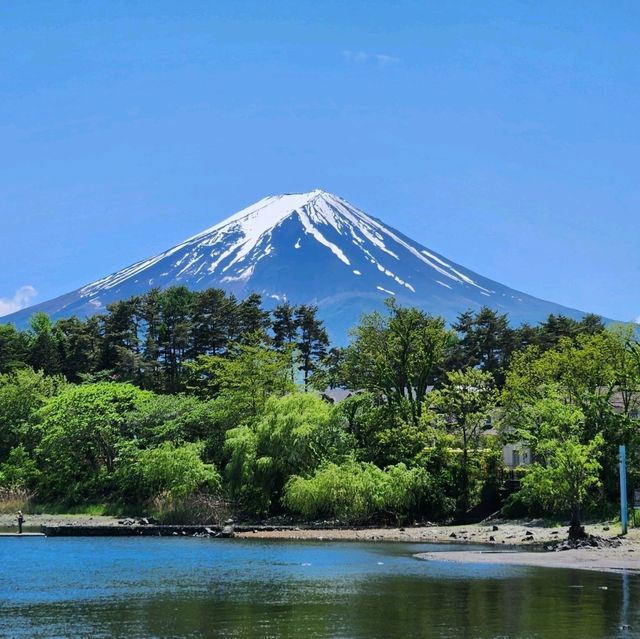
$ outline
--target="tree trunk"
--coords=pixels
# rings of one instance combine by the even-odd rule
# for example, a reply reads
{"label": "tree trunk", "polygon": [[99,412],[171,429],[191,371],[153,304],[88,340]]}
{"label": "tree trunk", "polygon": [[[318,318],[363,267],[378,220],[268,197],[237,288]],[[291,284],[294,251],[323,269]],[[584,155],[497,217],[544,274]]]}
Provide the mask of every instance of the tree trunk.
{"label": "tree trunk", "polygon": [[579,505],[573,504],[571,511],[571,519],[569,531],[569,539],[576,540],[583,539],[587,537],[587,535],[584,528],[581,524],[580,509]]}

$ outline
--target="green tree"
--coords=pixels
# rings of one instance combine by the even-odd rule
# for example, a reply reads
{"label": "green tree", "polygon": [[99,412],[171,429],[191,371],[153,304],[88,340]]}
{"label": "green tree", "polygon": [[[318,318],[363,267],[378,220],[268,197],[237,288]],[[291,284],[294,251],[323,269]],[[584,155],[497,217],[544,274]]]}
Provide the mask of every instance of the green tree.
{"label": "green tree", "polygon": [[53,398],[40,410],[40,425],[41,440],[36,451],[39,467],[43,473],[38,492],[44,498],[75,502],[85,499],[101,498],[110,495],[114,491],[113,473],[119,448],[126,439],[125,434],[126,416],[148,397],[148,392],[140,390],[131,384],[103,382],[69,387]]}
{"label": "green tree", "polygon": [[270,317],[268,312],[262,309],[262,299],[259,294],[253,293],[237,305],[235,332],[232,336],[233,340],[237,342],[253,341],[255,335],[260,335],[261,339],[265,339],[267,330],[271,323]]}
{"label": "green tree", "polygon": [[0,488],[19,489],[29,489],[36,484],[40,477],[40,472],[35,461],[23,444],[20,444],[12,449],[4,462],[0,464]]}
{"label": "green tree", "polygon": [[[580,334],[575,337],[561,339],[556,347],[541,353],[539,349],[531,348],[515,355],[507,377],[502,399],[504,407],[504,430],[516,429],[525,420],[529,408],[546,397],[551,386],[564,402],[580,410],[584,417],[580,437],[581,443],[586,445],[600,433],[603,437],[601,478],[609,500],[616,497],[618,480],[616,470],[618,444],[625,443],[633,451],[638,441],[638,431],[633,419],[634,401],[640,388],[640,373],[633,357],[634,334],[632,329],[619,328]],[[632,452],[629,462],[632,473],[640,467],[640,459]]]}
{"label": "green tree", "polygon": [[71,382],[80,382],[83,375],[95,373],[101,369],[102,332],[100,319],[96,316],[87,319],[83,321],[74,316],[67,319],[61,319],[56,322],[53,329],[58,346],[61,365],[61,373]]}
{"label": "green tree", "polygon": [[135,410],[127,416],[123,429],[127,438],[136,442],[144,448],[156,447],[165,442],[169,442],[177,446],[187,443],[203,442],[203,457],[206,462],[221,464],[223,460],[222,450],[224,443],[225,423],[221,418],[218,404],[212,400],[201,400],[194,396],[174,395],[150,395],[137,404]]}
{"label": "green tree", "polygon": [[[427,402],[435,418],[435,422],[458,436],[462,451],[461,466],[460,509],[464,512],[471,506],[471,462],[470,451],[477,453],[484,428],[496,406],[498,395],[491,373],[472,368],[461,371],[454,371],[447,373],[447,380],[442,388],[429,394]],[[473,457],[474,462],[479,461],[476,453]]]}
{"label": "green tree", "polygon": [[224,353],[230,340],[230,336],[237,312],[237,303],[234,296],[227,296],[222,289],[208,289],[196,294],[193,306],[192,348],[189,356],[193,358],[199,355],[218,355]]}
{"label": "green tree", "polygon": [[117,480],[124,500],[133,503],[143,503],[160,496],[174,509],[198,491],[219,492],[221,485],[221,478],[214,465],[204,463],[201,457],[203,445],[199,443],[186,443],[178,446],[170,442],[165,442],[156,447],[140,450],[133,446],[124,446],[118,459]]}
{"label": "green tree", "polygon": [[159,299],[160,315],[161,319],[158,330],[159,357],[163,365],[167,389],[170,392],[177,392],[181,386],[183,368],[191,342],[192,320],[192,310],[195,298],[195,294],[183,286],[169,288],[161,293]]}
{"label": "green tree", "polygon": [[363,316],[360,323],[352,332],[353,340],[345,352],[345,381],[352,389],[363,389],[383,397],[389,411],[398,412],[407,420],[418,426],[427,389],[435,368],[442,360],[445,350],[453,341],[453,334],[446,329],[443,319],[431,316],[418,309],[401,307],[393,300],[386,300],[388,312],[385,317],[376,312]]}
{"label": "green tree", "polygon": [[107,306],[108,313],[102,317],[103,331],[102,349],[103,347],[102,368],[112,371],[115,377],[120,381],[129,381],[139,384],[142,372],[142,350],[140,306],[141,301],[139,297],[135,296],[124,300],[115,302]]}
{"label": "green tree", "polygon": [[325,460],[338,460],[345,454],[349,446],[342,419],[321,399],[312,394],[294,393],[278,399],[274,398],[269,400],[260,419],[232,429],[227,433],[226,447],[230,456],[226,471],[231,493],[254,512],[264,513],[279,506],[285,483],[292,474],[309,474]]}
{"label": "green tree", "polygon": [[305,392],[308,390],[310,377],[318,368],[326,354],[329,343],[329,339],[322,322],[317,317],[317,306],[300,305],[295,310],[295,323],[299,330],[299,335],[297,343],[297,348],[300,354],[300,366],[303,376]]}
{"label": "green tree", "polygon": [[0,375],[0,462],[5,461],[11,450],[23,444],[31,454],[39,439],[39,435],[34,427],[37,420],[37,413],[49,400],[68,387],[66,381],[60,376],[48,377],[41,371],[36,372],[29,368],[19,368],[8,374]]}
{"label": "green tree", "polygon": [[447,370],[453,370],[477,367],[491,374],[499,387],[503,384],[505,371],[508,366],[508,361],[514,346],[514,331],[509,327],[507,315],[499,313],[485,306],[474,314],[470,311],[460,314],[456,322],[452,327],[459,335],[459,340],[450,351],[446,365]]}
{"label": "green tree", "polygon": [[0,324],[0,374],[8,373],[16,368],[23,367],[27,361],[28,345],[27,336],[22,332],[17,331],[15,327],[11,324]]}
{"label": "green tree", "polygon": [[295,316],[296,308],[287,302],[284,302],[277,305],[272,312],[273,319],[272,326],[274,346],[279,349],[285,349],[295,343],[298,331],[298,327]]}
{"label": "green tree", "polygon": [[60,367],[59,348],[54,335],[52,322],[48,316],[42,312],[35,312],[30,319],[30,328],[28,332],[28,364],[35,370],[42,370],[45,374],[50,375],[55,374],[60,372]]}
{"label": "green tree", "polygon": [[253,341],[249,343],[230,345],[228,356],[199,356],[195,361],[184,364],[187,372],[185,384],[187,391],[202,398],[214,398],[219,400],[220,404],[227,404],[230,410],[244,417],[254,417],[260,414],[271,395],[280,396],[294,389],[289,373],[290,361],[288,354],[275,351],[260,343],[258,336],[254,335]]}
{"label": "green tree", "polygon": [[580,409],[565,403],[554,387],[547,387],[546,396],[531,406],[517,433],[518,438],[530,446],[534,454],[535,463],[529,469],[522,482],[521,495],[526,504],[540,504],[552,512],[568,511],[570,515],[570,538],[580,538],[585,534],[581,524],[583,507],[589,496],[602,485],[599,475],[601,468],[600,457],[604,440],[601,433],[584,442],[584,415]]}

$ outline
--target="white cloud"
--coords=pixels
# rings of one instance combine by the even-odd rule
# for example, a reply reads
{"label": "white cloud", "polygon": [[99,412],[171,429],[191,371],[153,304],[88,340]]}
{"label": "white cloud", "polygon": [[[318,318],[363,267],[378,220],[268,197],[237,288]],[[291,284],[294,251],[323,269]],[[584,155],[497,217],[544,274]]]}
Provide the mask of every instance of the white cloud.
{"label": "white cloud", "polygon": [[382,67],[387,67],[392,66],[401,62],[400,58],[383,54],[377,54],[375,57],[379,66]]}
{"label": "white cloud", "polygon": [[343,50],[342,55],[345,60],[350,63],[364,64],[365,63],[372,63],[381,68],[392,66],[401,62],[401,59],[396,57],[384,54],[370,54],[366,52],[360,51]]}
{"label": "white cloud", "polygon": [[640,324],[640,316],[638,316],[635,321],[636,324]]}
{"label": "white cloud", "polygon": [[26,285],[19,288],[15,293],[12,298],[4,298],[0,297],[0,317],[20,310],[30,305],[31,301],[37,294],[37,290],[32,285]]}

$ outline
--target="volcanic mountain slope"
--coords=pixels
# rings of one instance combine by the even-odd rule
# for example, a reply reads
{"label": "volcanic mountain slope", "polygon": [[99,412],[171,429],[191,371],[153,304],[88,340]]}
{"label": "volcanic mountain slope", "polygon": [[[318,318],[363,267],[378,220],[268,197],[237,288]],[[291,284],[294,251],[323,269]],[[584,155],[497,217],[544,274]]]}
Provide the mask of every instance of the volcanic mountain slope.
{"label": "volcanic mountain slope", "polygon": [[452,320],[461,311],[487,306],[508,314],[513,323],[535,323],[556,312],[579,319],[582,312],[530,296],[478,275],[423,246],[336,196],[320,190],[310,192],[267,197],[197,235],[156,256],[136,263],[75,291],[2,318],[23,327],[34,310],[46,311],[53,319],[75,315],[82,317],[101,312],[109,303],[143,293],[155,287],[164,288],[174,285],[183,285],[196,290],[219,287],[242,298],[253,292],[261,293],[267,304],[282,301],[317,304],[329,331],[337,342],[345,342],[346,329],[357,322],[361,313],[381,307],[384,299],[393,295],[403,304],[419,307]]}

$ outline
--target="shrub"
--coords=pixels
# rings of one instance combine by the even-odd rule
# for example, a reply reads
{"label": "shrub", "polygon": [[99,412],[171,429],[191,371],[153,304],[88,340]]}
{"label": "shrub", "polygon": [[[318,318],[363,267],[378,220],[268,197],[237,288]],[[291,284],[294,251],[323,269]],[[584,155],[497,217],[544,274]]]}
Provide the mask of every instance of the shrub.
{"label": "shrub", "polygon": [[283,502],[289,509],[307,518],[335,517],[349,522],[364,521],[380,515],[402,518],[417,513],[433,499],[431,478],[423,468],[408,468],[402,463],[383,470],[371,463],[356,462],[352,460],[339,465],[332,463],[325,464],[309,478],[294,476],[287,482]]}

